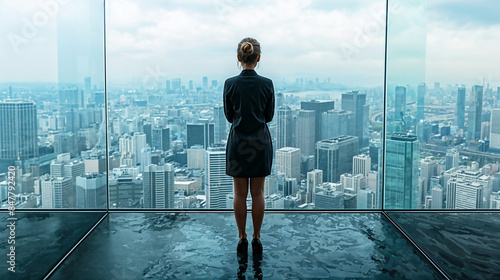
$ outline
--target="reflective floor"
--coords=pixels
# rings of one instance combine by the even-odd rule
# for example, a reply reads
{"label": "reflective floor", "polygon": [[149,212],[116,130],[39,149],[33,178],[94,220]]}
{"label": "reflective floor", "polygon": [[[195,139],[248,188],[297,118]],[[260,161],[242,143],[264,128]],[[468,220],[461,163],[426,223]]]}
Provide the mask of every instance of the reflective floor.
{"label": "reflective floor", "polygon": [[[238,279],[237,271],[247,268],[239,279],[254,279],[255,272],[262,271],[263,279],[440,279],[444,278],[416,249],[382,213],[266,213],[261,237],[264,248],[263,259],[253,258],[253,251],[249,245],[248,259],[238,260],[236,252],[237,234],[233,213],[120,213],[112,212],[84,239],[52,275],[51,279]],[[454,279],[500,279],[500,241],[497,236],[500,231],[500,215],[483,213],[424,213],[390,212],[390,216]],[[7,262],[9,228],[2,226],[0,245],[4,259],[1,263],[0,279],[42,279],[104,214],[88,213],[17,213],[18,218],[16,232],[16,273],[9,272]],[[250,237],[252,232],[251,219],[249,214],[247,230]],[[7,213],[3,212],[1,220],[7,225]]]}

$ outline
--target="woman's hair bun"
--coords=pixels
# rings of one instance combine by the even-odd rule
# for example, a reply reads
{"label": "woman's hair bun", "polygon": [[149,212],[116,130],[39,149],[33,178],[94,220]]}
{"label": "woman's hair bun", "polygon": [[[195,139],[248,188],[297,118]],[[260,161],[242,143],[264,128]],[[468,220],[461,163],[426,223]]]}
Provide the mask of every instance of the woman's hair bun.
{"label": "woman's hair bun", "polygon": [[253,54],[254,52],[254,48],[252,44],[253,43],[247,42],[243,42],[241,45],[241,49],[242,53],[246,56],[249,56]]}

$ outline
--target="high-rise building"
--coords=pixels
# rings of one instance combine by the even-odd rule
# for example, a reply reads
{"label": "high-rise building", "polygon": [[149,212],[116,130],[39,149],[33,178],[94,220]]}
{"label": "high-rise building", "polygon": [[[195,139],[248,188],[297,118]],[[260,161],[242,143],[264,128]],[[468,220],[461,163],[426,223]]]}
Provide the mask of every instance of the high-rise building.
{"label": "high-rise building", "polygon": [[83,90],[79,90],[78,88],[64,88],[58,90],[59,104],[60,111],[64,112],[65,111],[69,109],[74,109],[83,108],[84,106],[84,94]]}
{"label": "high-rise building", "polygon": [[420,167],[421,169],[420,176],[424,182],[424,187],[423,193],[426,194],[431,191],[430,190],[430,183],[431,177],[436,176],[438,173],[438,163],[437,161],[432,159],[432,157],[428,157],[420,160]]}
{"label": "high-rise building", "polygon": [[423,83],[419,85],[417,89],[417,119],[420,120],[424,119],[425,97],[427,88],[425,83]]}
{"label": "high-rise building", "polygon": [[323,171],[318,169],[309,172],[307,172],[307,182],[306,199],[306,203],[315,203],[316,199],[316,187],[322,184],[323,182]]}
{"label": "high-rise building", "polygon": [[330,190],[328,191],[324,190],[316,193],[316,199],[315,208],[318,209],[344,209],[344,193],[337,191]]}
{"label": "high-rise building", "polygon": [[361,174],[366,177],[367,177],[371,170],[371,157],[367,154],[361,154],[353,157],[353,169],[352,174],[354,175]]}
{"label": "high-rise building", "polygon": [[188,149],[187,150],[187,165],[189,169],[204,169],[205,167],[206,151],[201,145],[195,145]]}
{"label": "high-rise building", "polygon": [[359,141],[359,146],[364,147],[368,145],[369,129],[368,125],[369,117],[369,106],[366,102],[366,94],[355,91],[350,92],[342,94],[342,110],[353,112],[352,113],[354,117],[354,121],[351,125],[353,129],[353,134],[346,134],[351,135],[358,137]]}
{"label": "high-rise building", "polygon": [[300,149],[291,147],[286,147],[276,150],[275,167],[276,172],[280,172],[284,173],[287,178],[296,178],[299,182],[300,178],[300,157],[301,159],[300,153],[301,153]]}
{"label": "high-rise building", "polygon": [[136,208],[139,206],[140,200],[142,196],[143,190],[143,184],[142,180],[138,179],[128,173],[124,173],[116,177],[109,179],[109,192],[110,208],[114,208],[129,207]]}
{"label": "high-rise building", "polygon": [[467,121],[468,127],[467,139],[470,141],[475,140],[480,140],[481,129],[482,117],[483,86],[476,85],[473,86],[470,98],[468,113],[468,117]]}
{"label": "high-rise building", "polygon": [[224,147],[211,147],[207,149],[205,171],[205,188],[207,203],[207,208],[211,209],[224,208],[226,207],[226,196],[233,193],[233,178],[225,174],[226,168],[226,155]]}
{"label": "high-rise building", "polygon": [[316,145],[316,168],[323,170],[323,181],[335,183],[340,180],[340,175],[346,173],[352,173],[353,157],[358,153],[358,138],[354,136],[342,136],[339,137],[318,141]]}
{"label": "high-rise building", "polygon": [[179,78],[174,78],[176,79],[172,79],[172,90],[176,91],[180,91],[181,89],[181,79]]}
{"label": "high-rise building", "polygon": [[200,123],[191,123],[187,124],[187,148],[190,148],[195,145],[202,145],[206,149],[211,146],[214,142],[214,129],[215,127],[213,123],[209,123],[207,119],[200,119]]}
{"label": "high-rise building", "polygon": [[395,108],[394,115],[394,119],[395,121],[399,121],[404,117],[406,110],[406,87],[402,86],[397,86],[395,90],[395,105],[394,110]]}
{"label": "high-rise building", "polygon": [[202,86],[204,90],[208,89],[208,77],[204,76],[202,79]]}
{"label": "high-rise building", "polygon": [[465,104],[466,88],[464,87],[459,87],[457,91],[456,108],[456,124],[458,128],[463,129],[465,128]]}
{"label": "high-rise building", "polygon": [[443,189],[439,187],[433,187],[431,191],[432,200],[431,205],[431,209],[442,209],[443,207]]}
{"label": "high-rise building", "polygon": [[385,194],[385,208],[390,209],[414,209],[421,208],[421,190],[418,183],[419,179],[419,173],[420,153],[419,142],[416,136],[412,135],[398,134],[393,134],[386,141]]}
{"label": "high-rise building", "polygon": [[38,146],[37,123],[38,123],[36,106],[32,101],[10,100],[0,101],[0,173],[6,172],[9,165],[13,165],[15,160],[19,160],[23,161],[38,157]]}
{"label": "high-rise building", "polygon": [[445,170],[448,170],[459,166],[459,152],[455,149],[449,149],[451,150],[447,151],[445,158]]}
{"label": "high-rise building", "polygon": [[490,134],[489,138],[490,142],[490,149],[495,149],[500,150],[500,109],[493,109],[491,113],[490,130]]}
{"label": "high-rise building", "polygon": [[365,178],[362,174],[358,174],[354,175],[349,173],[345,173],[340,176],[340,182],[342,187],[342,191],[345,193],[357,194],[359,189],[366,186],[366,182]]}
{"label": "high-rise building", "polygon": [[136,158],[136,162],[139,164],[144,165],[143,159],[144,159],[142,150],[147,147],[146,134],[138,132],[134,132],[133,139],[133,144],[135,151],[134,151]]}
{"label": "high-rise building", "polygon": [[336,109],[332,109],[322,113],[322,118],[321,139],[328,139],[345,135],[351,135],[355,136],[354,126],[355,124],[355,119],[354,114],[350,111],[340,110]]}
{"label": "high-rise building", "polygon": [[299,110],[295,121],[296,125],[296,138],[295,136],[296,143],[296,147],[300,149],[303,156],[315,155],[315,112],[312,110]]}
{"label": "high-rise building", "polygon": [[228,123],[225,117],[224,108],[224,107],[220,105],[213,107],[214,115],[215,128],[214,135],[214,139],[215,143],[219,143],[222,141],[227,141],[228,137],[227,130],[227,123]]}
{"label": "high-rise building", "polygon": [[42,208],[46,209],[63,208],[75,208],[75,189],[73,184],[71,178],[45,176],[40,179],[41,183],[42,195]]}
{"label": "high-rise building", "polygon": [[309,101],[302,101],[301,104],[301,109],[306,110],[314,110],[315,112],[315,129],[315,142],[322,140],[321,134],[322,122],[322,113],[327,111],[330,110],[334,109],[334,101],[328,100],[313,100]]}
{"label": "high-rise building", "polygon": [[166,80],[165,85],[167,87],[165,87],[168,92],[171,88],[171,84],[170,80]]}
{"label": "high-rise building", "polygon": [[476,182],[472,182],[458,179],[456,185],[455,209],[478,209],[482,208],[483,187],[480,183]]}
{"label": "high-rise building", "polygon": [[106,176],[102,174],[92,173],[87,173],[77,177],[76,180],[76,207],[89,209],[90,208],[97,209],[101,209],[106,208],[107,195],[106,188],[107,180]]}
{"label": "high-rise building", "polygon": [[[170,128],[164,127],[163,128],[159,127],[156,127],[152,129],[152,148],[157,150],[164,151],[168,151],[170,148]],[[141,149],[145,147],[143,145],[143,147]]]}
{"label": "high-rise building", "polygon": [[153,164],[144,167],[143,180],[144,208],[159,208],[163,209],[174,208],[174,168],[172,164],[158,165]]}
{"label": "high-rise building", "polygon": [[285,147],[291,147],[295,146],[294,136],[295,134],[294,128],[295,129],[294,121],[293,112],[290,107],[285,105],[277,109],[277,118],[276,137],[277,141],[276,150]]}

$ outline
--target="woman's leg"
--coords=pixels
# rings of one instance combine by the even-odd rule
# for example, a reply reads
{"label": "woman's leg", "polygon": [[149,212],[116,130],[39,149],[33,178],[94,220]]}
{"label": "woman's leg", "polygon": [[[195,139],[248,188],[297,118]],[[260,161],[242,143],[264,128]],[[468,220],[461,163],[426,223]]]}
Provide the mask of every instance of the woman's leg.
{"label": "woman's leg", "polygon": [[250,190],[252,198],[252,215],[253,225],[254,229],[253,238],[257,238],[260,239],[260,232],[264,216],[265,207],[264,192],[264,187],[265,177],[255,177],[250,179]]}
{"label": "woman's leg", "polygon": [[234,202],[233,202],[235,218],[239,233],[239,238],[242,239],[247,237],[246,230],[245,231],[246,226],[247,210],[246,200],[248,193],[248,186],[249,178],[243,178],[233,177],[234,185]]}

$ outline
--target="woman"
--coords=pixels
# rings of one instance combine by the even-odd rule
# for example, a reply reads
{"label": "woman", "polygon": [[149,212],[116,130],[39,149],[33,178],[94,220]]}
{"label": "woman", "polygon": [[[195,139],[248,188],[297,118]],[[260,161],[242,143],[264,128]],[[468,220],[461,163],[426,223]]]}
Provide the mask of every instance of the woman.
{"label": "woman", "polygon": [[223,94],[225,115],[228,121],[232,123],[226,148],[226,174],[233,177],[234,185],[234,211],[240,239],[237,248],[238,252],[246,251],[248,247],[247,235],[245,231],[247,213],[246,200],[249,184],[252,198],[252,217],[254,230],[253,234],[252,247],[254,253],[262,253],[262,244],[260,240],[260,231],[264,216],[265,202],[263,193],[265,177],[271,173],[271,169],[273,154],[272,142],[267,123],[273,119],[275,104],[273,82],[269,79],[258,75],[254,70],[261,57],[261,50],[259,42],[252,38],[245,38],[237,45],[237,58],[243,69],[240,74],[225,81]]}

